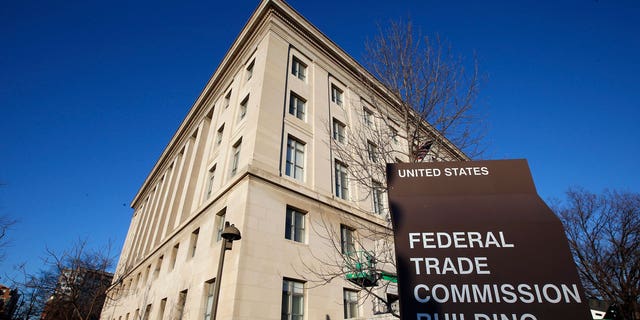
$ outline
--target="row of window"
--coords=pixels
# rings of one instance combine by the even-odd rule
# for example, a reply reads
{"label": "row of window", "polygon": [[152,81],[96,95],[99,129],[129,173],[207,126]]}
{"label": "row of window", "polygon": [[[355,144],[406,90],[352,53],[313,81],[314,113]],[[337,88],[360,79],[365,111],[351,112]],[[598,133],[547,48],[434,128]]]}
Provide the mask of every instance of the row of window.
{"label": "row of window", "polygon": [[[290,279],[284,279],[283,282],[281,315],[281,320],[301,320],[305,318],[304,310],[305,302],[305,283],[301,281]],[[355,318],[359,316],[358,307],[358,292],[356,291],[344,288],[343,291],[343,296],[344,318],[347,319]]]}
{"label": "row of window", "polygon": [[[301,281],[292,279],[284,278],[282,287],[281,320],[301,320],[305,319],[305,283]],[[347,319],[358,317],[358,292],[350,289],[343,289],[344,318]],[[205,287],[203,299],[203,316],[204,320],[209,320],[212,318],[211,309],[214,299],[215,278],[205,282]],[[174,308],[170,309],[173,315],[170,315],[171,319],[182,320],[186,312],[185,308],[188,295],[188,289],[178,292],[177,302]],[[135,310],[132,320],[140,319],[145,320],[151,319],[151,314],[153,310],[153,304],[148,304],[142,314],[140,314],[140,309]],[[167,298],[163,298],[160,302],[155,319],[161,320],[164,318],[167,301]],[[130,320],[130,313],[126,313],[124,317],[119,315],[118,320]]]}
{"label": "row of window", "polygon": [[[290,114],[302,120],[305,120],[306,110],[306,100],[302,97],[290,91],[289,108],[289,114]],[[291,74],[301,80],[306,82],[306,74],[307,66],[297,58],[294,55],[291,67]],[[331,102],[339,106],[343,106],[344,100],[344,91],[334,84],[331,84],[331,90],[330,94]],[[363,124],[371,128],[375,128],[374,113],[368,107],[363,107]],[[389,125],[389,129],[392,133],[392,138],[394,142],[397,142],[397,130]],[[334,132],[336,132],[336,128],[334,126]]]}
{"label": "row of window", "polygon": [[[230,176],[234,176],[237,172],[239,161],[242,139],[241,137],[232,145],[232,152],[231,165],[229,171]],[[216,175],[217,164],[215,164],[208,170],[208,174],[206,186],[205,199],[209,199],[212,194]],[[238,121],[243,120],[246,116],[248,108],[250,93],[247,93],[245,97],[241,101],[239,105],[238,116]],[[225,130],[225,123],[222,123],[218,128],[215,133],[214,147],[219,147],[222,143]],[[253,72],[255,64],[255,59],[253,59],[247,66],[245,70],[246,77],[246,81],[249,81],[253,76]],[[229,88],[223,99],[222,105],[224,109],[228,108],[230,105],[231,97],[233,90]],[[213,110],[209,113],[213,114]]]}
{"label": "row of window", "polygon": [[[285,239],[286,239],[302,243],[306,243],[306,218],[307,212],[287,205],[285,220]],[[352,228],[345,225],[341,225],[340,230],[341,253],[348,255],[354,253],[356,250],[355,235],[355,230]]]}
{"label": "row of window", "polygon": [[[285,175],[302,182],[304,181],[305,151],[305,143],[290,135],[287,140],[287,145],[285,171]],[[349,196],[349,189],[348,168],[346,164],[336,159],[334,164],[335,196],[342,199],[347,200]],[[383,198],[384,190],[383,186],[380,182],[372,181],[372,189],[371,191],[373,203],[373,211],[377,214],[384,214],[384,202]],[[368,149],[370,161],[376,161],[376,151],[374,145],[370,145]]]}
{"label": "row of window", "polygon": [[[304,181],[305,151],[305,142],[293,136],[289,136],[287,140],[286,165],[285,170],[286,175],[300,181]],[[346,164],[336,159],[334,164],[335,196],[342,199],[348,199],[349,193],[348,168]],[[291,91],[289,99],[289,108],[288,113],[304,121],[306,114],[306,100]],[[381,183],[373,181],[371,190],[373,205],[373,211],[377,214],[381,214],[384,212],[383,197],[383,188]],[[332,123],[332,138],[338,143],[346,143],[346,125],[338,120],[333,118]],[[291,69],[291,74],[302,81],[306,81],[307,67],[301,60],[294,56],[292,60]],[[331,102],[341,106],[343,105],[343,91],[332,83],[331,88]],[[377,146],[372,142],[368,140],[366,149],[369,161],[377,162],[379,150]],[[363,124],[372,128],[374,127],[374,113],[369,109],[363,106]],[[397,143],[397,130],[390,126],[389,128],[393,141]]]}
{"label": "row of window", "polygon": [[[237,172],[239,164],[240,156],[242,141],[242,137],[233,144],[232,148],[230,165],[229,174],[232,178]],[[217,164],[213,164],[209,170],[206,185],[206,199],[210,198],[214,190],[213,190],[215,183]],[[219,129],[218,133],[222,132]],[[223,129],[223,127],[220,128]]]}
{"label": "row of window", "polygon": [[[139,287],[144,287],[151,274],[151,280],[157,279],[163,267],[164,255],[163,253],[156,261],[153,273],[151,272],[152,264],[147,265],[144,272],[145,273],[139,272],[136,276],[129,279],[123,283],[122,293],[125,294],[136,292]],[[216,214],[215,221],[215,236],[216,242],[221,240],[221,234],[224,228],[226,213],[226,207]],[[200,228],[196,228],[190,235],[189,240],[189,251],[187,255],[187,260],[195,256],[197,250],[200,231]],[[180,243],[176,243],[171,249],[169,267],[169,271],[173,270],[176,264]]]}
{"label": "row of window", "polygon": [[[160,235],[155,235],[154,240],[145,242],[138,239],[133,243],[139,243],[131,249],[130,256],[138,258],[147,251],[156,243],[161,239]],[[229,174],[234,176],[238,169],[240,150],[242,140],[240,137],[233,146],[233,155],[230,164]],[[208,178],[206,185],[205,197],[209,198],[213,191],[213,185],[216,169],[216,164],[209,169]],[[241,101],[239,105],[237,116],[239,121],[243,120],[246,116],[250,95],[248,92]],[[149,217],[154,216],[165,216],[156,212],[146,212],[140,209],[142,213],[141,220],[139,224],[140,226],[149,226]],[[225,124],[220,125],[215,133],[215,146],[219,146],[223,140]],[[225,109],[230,106],[231,98],[233,89],[228,89],[222,97],[221,106]],[[247,66],[245,70],[246,80],[248,81],[252,78],[255,62],[254,58]],[[179,159],[184,156],[186,149],[191,151],[193,157],[193,144],[190,148],[185,145],[177,157]],[[152,230],[148,227],[146,229],[137,231],[137,235],[141,233],[147,235],[144,240]],[[158,188],[156,186],[147,197],[147,201],[151,198]],[[207,116],[210,121],[213,117],[215,106]],[[192,144],[199,131],[195,132],[192,138]],[[167,171],[169,174],[173,167],[173,163]],[[165,235],[172,231],[170,228],[166,230]],[[148,244],[142,246],[139,244],[144,242]],[[162,180],[157,184],[161,186]],[[175,163],[179,163],[177,159]],[[169,222],[176,222],[172,220]],[[145,207],[144,204],[141,208]]]}

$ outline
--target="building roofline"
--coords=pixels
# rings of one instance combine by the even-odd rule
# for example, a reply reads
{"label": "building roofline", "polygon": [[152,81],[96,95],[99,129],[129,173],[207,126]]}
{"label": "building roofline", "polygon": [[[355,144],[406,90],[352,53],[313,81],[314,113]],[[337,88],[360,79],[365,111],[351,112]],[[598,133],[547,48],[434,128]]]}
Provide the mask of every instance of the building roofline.
{"label": "building roofline", "polygon": [[[256,31],[266,23],[271,14],[274,14],[301,36],[307,40],[330,59],[356,79],[365,80],[378,96],[392,106],[397,108],[400,104],[391,92],[377,78],[308,20],[283,0],[263,0],[253,12],[209,80],[163,151],[131,202],[130,206],[134,209],[151,184],[158,179],[158,172],[169,164],[173,159],[170,155],[178,152],[182,145],[179,140],[190,136],[189,131],[193,129],[197,124],[198,115],[206,112],[205,108],[198,108],[213,97],[213,93],[222,86],[229,85],[221,80],[229,73],[240,56],[240,52],[247,49],[244,45],[253,39]],[[438,136],[439,140],[444,142],[445,147],[460,160],[469,160],[467,156],[434,128],[430,124],[426,124],[428,130]]]}

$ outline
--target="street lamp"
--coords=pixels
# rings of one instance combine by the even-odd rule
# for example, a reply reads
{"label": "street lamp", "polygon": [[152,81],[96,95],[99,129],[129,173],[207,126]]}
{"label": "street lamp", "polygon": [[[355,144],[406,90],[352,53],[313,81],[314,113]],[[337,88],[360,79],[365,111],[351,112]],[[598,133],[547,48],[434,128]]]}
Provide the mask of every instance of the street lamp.
{"label": "street lamp", "polygon": [[220,287],[225,254],[226,250],[231,250],[233,241],[240,240],[241,238],[241,234],[239,230],[232,224],[227,221],[221,235],[222,240],[220,256],[218,265],[217,274],[215,281],[214,293],[213,302],[211,308],[211,314],[212,320],[216,320],[216,314],[219,297]]}

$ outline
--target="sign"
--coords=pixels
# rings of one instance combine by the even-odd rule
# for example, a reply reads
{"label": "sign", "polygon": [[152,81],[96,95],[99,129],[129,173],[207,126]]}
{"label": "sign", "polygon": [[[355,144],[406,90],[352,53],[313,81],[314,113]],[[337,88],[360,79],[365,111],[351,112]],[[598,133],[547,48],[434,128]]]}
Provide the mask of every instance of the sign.
{"label": "sign", "polygon": [[516,320],[591,319],[589,308],[570,252],[561,222],[537,194],[526,160],[501,160],[491,161],[387,164],[389,197],[395,241],[401,319],[432,320]]}

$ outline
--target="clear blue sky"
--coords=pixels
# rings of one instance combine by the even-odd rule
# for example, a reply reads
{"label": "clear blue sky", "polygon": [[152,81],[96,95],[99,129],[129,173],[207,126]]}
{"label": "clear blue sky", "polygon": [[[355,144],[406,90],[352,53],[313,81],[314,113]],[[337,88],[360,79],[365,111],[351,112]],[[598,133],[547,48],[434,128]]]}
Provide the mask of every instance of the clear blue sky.
{"label": "clear blue sky", "polygon": [[[81,237],[98,247],[111,239],[118,254],[131,218],[130,201],[231,44],[259,1],[108,1],[4,1],[0,6],[0,183],[0,213],[20,220],[9,235],[13,243],[0,267],[0,277],[11,270],[13,265],[23,260],[36,269],[46,246],[59,252]],[[528,158],[541,197],[562,197],[567,187],[579,185],[596,192],[609,188],[640,192],[640,176],[637,164],[640,148],[640,80],[640,2],[635,0],[529,1],[325,1],[291,0],[290,4],[357,60],[361,59],[365,40],[374,36],[378,24],[408,17],[427,34],[437,33],[452,43],[454,51],[470,58],[475,51],[486,79],[476,105],[486,115],[488,159]]]}

